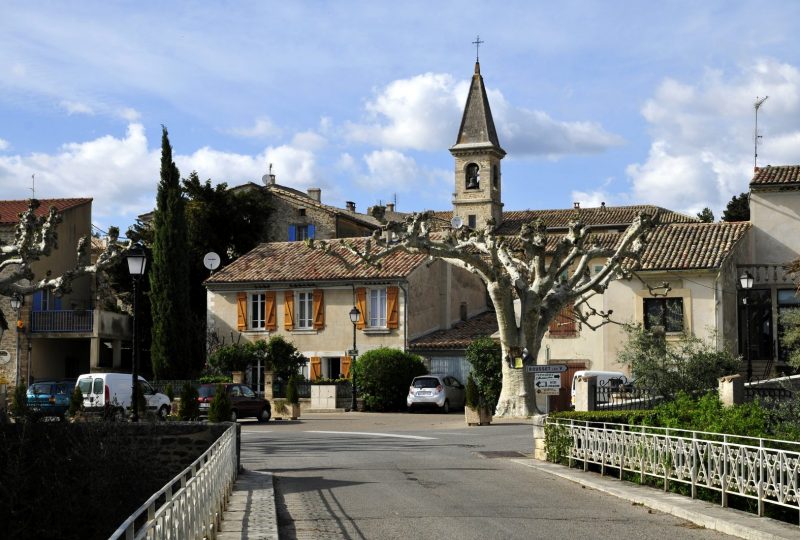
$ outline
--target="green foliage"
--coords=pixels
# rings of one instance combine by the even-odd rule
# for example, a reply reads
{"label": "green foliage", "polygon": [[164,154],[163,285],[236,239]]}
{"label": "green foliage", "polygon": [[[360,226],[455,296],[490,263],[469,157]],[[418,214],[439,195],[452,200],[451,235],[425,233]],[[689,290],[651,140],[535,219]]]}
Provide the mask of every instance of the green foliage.
{"label": "green foliage", "polygon": [[290,342],[283,337],[279,336],[273,336],[265,343],[264,341],[256,342],[259,351],[263,351],[264,358],[268,367],[279,377],[286,380],[297,374],[301,367],[307,363],[307,358],[297,351],[296,347]]}
{"label": "green foliage", "polygon": [[545,431],[545,445],[547,460],[558,464],[567,465],[569,461],[568,456],[572,443],[572,439],[568,433],[567,427],[554,424],[546,424],[544,429]]}
{"label": "green foliage", "polygon": [[71,395],[68,413],[69,417],[75,417],[78,413],[82,412],[84,407],[83,400],[83,395],[78,385],[76,385]]}
{"label": "green foliage", "polygon": [[174,400],[175,395],[173,385],[170,383],[168,383],[165,388],[164,394],[165,392],[165,394],[171,402]]}
{"label": "green foliage", "polygon": [[197,388],[189,382],[185,382],[181,390],[180,397],[180,402],[178,414],[180,420],[185,421],[196,420],[199,416],[199,407],[198,398],[199,396]]}
{"label": "green foliage", "polygon": [[225,383],[232,383],[232,377],[227,375],[217,374],[208,374],[200,377],[199,382],[202,384]]}
{"label": "green foliage", "polygon": [[254,364],[257,360],[253,353],[253,348],[250,343],[240,344],[235,344],[227,345],[220,347],[210,355],[208,361],[209,365],[219,371],[225,372],[236,371],[242,371],[249,365]]}
{"label": "green foliage", "polygon": [[744,192],[739,195],[735,195],[728,203],[725,210],[723,211],[722,220],[726,222],[743,221],[747,221],[750,219],[749,196],[747,192]]}
{"label": "green foliage", "polygon": [[683,335],[675,341],[667,341],[664,335],[644,329],[640,326],[627,326],[628,339],[618,356],[618,362],[630,367],[636,386],[651,388],[663,395],[670,396],[681,390],[690,393],[702,393],[717,386],[717,379],[722,376],[735,373],[741,361],[726,350],[716,350],[712,343],[708,343],[696,337]]}
{"label": "green foliage", "polygon": [[299,396],[297,388],[296,380],[296,376],[291,376],[288,381],[287,385],[286,394],[286,401],[291,404],[299,404]]}
{"label": "green foliage", "polygon": [[230,420],[232,408],[232,404],[223,384],[217,384],[214,397],[209,408],[208,420],[211,422],[225,422]]}
{"label": "green foliage", "polygon": [[24,421],[32,418],[32,413],[27,403],[27,388],[23,383],[14,388],[13,398],[10,410],[11,413],[17,421]]}
{"label": "green foliage", "polygon": [[652,410],[617,410],[613,411],[562,411],[551,413],[548,417],[569,420],[605,423],[639,425],[655,425],[656,420]]}
{"label": "green foliage", "polygon": [[703,223],[714,223],[714,217],[713,213],[710,208],[706,207],[703,210],[697,213],[697,218]]}
{"label": "green foliage", "polygon": [[259,359],[266,368],[271,370],[279,377],[287,379],[296,374],[308,360],[299,352],[294,345],[280,336],[273,336],[268,341],[260,340],[221,346],[210,355],[208,362],[212,369],[223,372],[232,371],[243,371],[249,365],[256,365]]}
{"label": "green foliage", "polygon": [[502,354],[500,344],[489,337],[481,337],[470,343],[466,351],[466,358],[472,367],[472,375],[479,390],[479,397],[490,411],[494,411],[500,396],[502,385]]}
{"label": "green foliage", "polygon": [[189,254],[185,209],[186,202],[181,190],[179,172],[172,159],[172,151],[166,128],[162,128],[161,178],[158,186],[156,207],[153,219],[153,230],[152,261],[150,273],[150,298],[153,323],[151,345],[151,358],[154,375],[161,379],[172,379],[189,378],[200,371],[189,340],[192,333],[189,288]]}
{"label": "green foliage", "polygon": [[465,395],[465,405],[469,408],[474,410],[478,408],[480,404],[480,395],[479,390],[475,381],[471,374],[470,374],[467,379]]}
{"label": "green foliage", "polygon": [[409,386],[414,377],[426,374],[427,370],[420,357],[400,350],[385,347],[369,351],[359,357],[352,368],[357,381],[358,392],[367,410],[380,411],[403,410],[406,405],[405,401]]}
{"label": "green foliage", "polygon": [[784,329],[784,332],[780,339],[782,346],[789,350],[789,355],[786,361],[791,366],[796,369],[800,369],[800,309],[796,308],[783,311],[780,315],[780,323]]}

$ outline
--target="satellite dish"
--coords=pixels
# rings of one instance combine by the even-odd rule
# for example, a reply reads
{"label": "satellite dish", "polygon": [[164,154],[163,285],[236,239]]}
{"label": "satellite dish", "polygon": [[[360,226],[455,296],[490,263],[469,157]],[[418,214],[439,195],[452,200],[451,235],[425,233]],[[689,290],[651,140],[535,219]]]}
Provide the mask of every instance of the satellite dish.
{"label": "satellite dish", "polygon": [[203,258],[203,264],[208,270],[213,271],[217,269],[220,265],[220,258],[218,254],[214,252],[210,252],[205,254]]}
{"label": "satellite dish", "polygon": [[452,227],[452,228],[457,229],[461,228],[463,225],[463,220],[460,216],[455,216],[451,219],[450,223]]}

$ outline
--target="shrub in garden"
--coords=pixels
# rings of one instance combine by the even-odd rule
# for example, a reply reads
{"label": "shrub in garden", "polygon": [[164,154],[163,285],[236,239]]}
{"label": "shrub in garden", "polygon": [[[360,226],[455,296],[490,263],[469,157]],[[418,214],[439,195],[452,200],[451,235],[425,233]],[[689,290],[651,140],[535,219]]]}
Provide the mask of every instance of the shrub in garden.
{"label": "shrub in garden", "polygon": [[466,358],[472,367],[471,375],[473,376],[484,404],[490,411],[494,411],[497,404],[502,386],[502,366],[501,361],[502,353],[500,344],[489,337],[480,337],[472,342],[466,349]]}
{"label": "shrub in garden", "polygon": [[181,389],[180,398],[180,402],[178,414],[180,420],[185,421],[194,420],[198,418],[199,416],[198,390],[191,383],[186,382]]}
{"label": "shrub in garden", "polygon": [[299,396],[296,382],[296,378],[293,374],[289,379],[287,384],[286,395],[286,402],[290,404],[299,404]]}
{"label": "shrub in garden", "polygon": [[465,403],[466,407],[475,410],[480,406],[480,399],[479,390],[475,381],[471,374],[470,374],[467,379],[465,395]]}
{"label": "shrub in garden", "polygon": [[69,417],[75,417],[79,413],[83,411],[83,395],[79,387],[75,386],[71,395],[68,413]]}
{"label": "shrub in garden", "polygon": [[367,352],[358,359],[353,367],[359,395],[364,400],[364,405],[367,410],[379,411],[403,410],[406,405],[406,397],[410,383],[414,377],[428,373],[421,358],[415,355],[391,348],[381,348]]}
{"label": "shrub in garden", "polygon": [[211,422],[224,422],[230,420],[232,408],[230,399],[223,384],[217,384],[214,397],[210,405],[208,419]]}

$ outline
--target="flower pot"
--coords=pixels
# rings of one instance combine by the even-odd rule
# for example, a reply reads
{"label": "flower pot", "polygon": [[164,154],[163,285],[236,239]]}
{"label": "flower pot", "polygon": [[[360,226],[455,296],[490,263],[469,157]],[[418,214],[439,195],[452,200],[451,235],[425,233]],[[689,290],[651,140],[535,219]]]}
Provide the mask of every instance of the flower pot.
{"label": "flower pot", "polygon": [[476,409],[473,409],[469,407],[464,407],[465,416],[465,420],[468,426],[474,426],[489,425],[491,422],[492,416],[486,407],[481,406]]}
{"label": "flower pot", "polygon": [[299,404],[292,404],[290,405],[291,411],[291,420],[297,420],[300,416],[301,412]]}
{"label": "flower pot", "polygon": [[232,371],[231,374],[233,383],[239,384],[243,384],[244,382],[244,372],[242,371]]}

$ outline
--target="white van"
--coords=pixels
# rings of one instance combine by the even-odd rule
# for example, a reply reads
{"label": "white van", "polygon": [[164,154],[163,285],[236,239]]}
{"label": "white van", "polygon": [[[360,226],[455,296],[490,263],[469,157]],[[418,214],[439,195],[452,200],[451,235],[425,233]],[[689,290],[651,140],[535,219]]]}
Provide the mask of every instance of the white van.
{"label": "white van", "polygon": [[622,372],[616,371],[579,370],[574,373],[571,389],[571,403],[574,408],[576,397],[576,385],[578,377],[596,377],[597,386],[602,387],[609,386],[614,387],[628,384],[628,377]]}
{"label": "white van", "polygon": [[[123,373],[91,373],[82,375],[77,379],[76,386],[80,388],[84,399],[84,410],[92,412],[103,412],[122,415],[131,407],[132,399],[132,375]],[[139,376],[139,383],[147,403],[147,411],[155,413],[161,418],[165,418],[171,410],[171,403],[167,396],[154,390],[145,379]]]}

